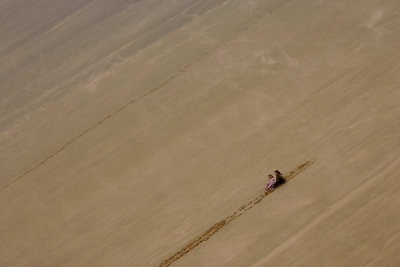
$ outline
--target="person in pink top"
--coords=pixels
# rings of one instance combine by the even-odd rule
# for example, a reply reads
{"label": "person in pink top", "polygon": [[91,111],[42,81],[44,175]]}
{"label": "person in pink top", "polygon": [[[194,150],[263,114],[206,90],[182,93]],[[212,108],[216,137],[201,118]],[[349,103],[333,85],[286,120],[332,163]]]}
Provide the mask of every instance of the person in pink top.
{"label": "person in pink top", "polygon": [[269,181],[268,179],[266,190],[271,191],[273,191],[274,190],[274,186],[276,182],[276,178],[273,177],[273,175],[269,174],[268,175]]}

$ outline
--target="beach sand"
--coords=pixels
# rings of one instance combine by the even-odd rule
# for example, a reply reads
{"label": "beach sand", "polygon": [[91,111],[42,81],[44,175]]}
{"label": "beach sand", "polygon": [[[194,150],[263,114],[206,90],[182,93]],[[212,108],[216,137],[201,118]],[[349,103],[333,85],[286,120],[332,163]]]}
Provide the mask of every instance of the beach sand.
{"label": "beach sand", "polygon": [[287,0],[219,1],[99,1],[43,1],[24,1],[2,0],[0,4],[0,220],[0,266],[158,266],[183,248],[208,229],[264,193],[267,175],[277,169],[286,174],[309,160],[315,161],[286,184],[267,196],[172,263],[172,266],[400,266],[400,223],[399,176],[400,156],[400,3],[396,1],[291,1]]}

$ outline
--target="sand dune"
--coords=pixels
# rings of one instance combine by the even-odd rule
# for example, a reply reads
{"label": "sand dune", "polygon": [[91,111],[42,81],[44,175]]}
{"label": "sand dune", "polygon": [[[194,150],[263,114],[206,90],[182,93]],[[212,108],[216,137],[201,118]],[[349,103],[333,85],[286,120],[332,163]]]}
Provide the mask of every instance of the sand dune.
{"label": "sand dune", "polygon": [[[395,1],[291,1],[275,0],[234,1],[121,1],[17,1],[5,0],[0,2],[0,209],[0,266],[158,266],[181,251],[209,229],[212,234],[172,261],[172,266],[398,266],[400,262],[400,202],[398,198],[399,183],[400,121],[400,4]],[[267,174],[275,169],[288,172],[312,158],[316,159],[313,165],[278,190],[254,204],[255,197],[262,196]],[[236,212],[245,202],[252,207],[222,227],[213,227]]]}

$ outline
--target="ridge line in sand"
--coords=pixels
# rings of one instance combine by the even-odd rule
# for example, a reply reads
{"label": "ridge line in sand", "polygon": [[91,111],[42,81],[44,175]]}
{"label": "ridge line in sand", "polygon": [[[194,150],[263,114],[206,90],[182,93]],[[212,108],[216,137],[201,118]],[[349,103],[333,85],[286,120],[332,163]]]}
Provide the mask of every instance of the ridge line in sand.
{"label": "ridge line in sand", "polygon": [[[188,253],[203,242],[206,241],[225,226],[232,221],[242,215],[248,210],[252,208],[263,200],[267,196],[272,192],[266,191],[247,203],[241,206],[232,213],[218,222],[198,236],[191,241],[182,248],[167,259],[160,263],[159,267],[163,267],[168,266]],[[297,167],[296,169],[291,171],[287,174],[285,176],[288,181],[295,177],[315,162],[315,158],[305,162]]]}
{"label": "ridge line in sand", "polygon": [[271,13],[291,1],[292,0],[287,0],[277,5],[269,8],[262,14],[240,30],[234,35],[229,39],[206,51],[202,54],[194,59],[189,63],[185,65],[179,69],[172,75],[165,80],[159,85],[151,89],[147,92],[135,99],[132,99],[128,102],[117,109],[113,111],[89,127],[84,130],[79,134],[74,137],[69,141],[63,145],[57,150],[48,156],[43,159],[38,163],[4,185],[0,186],[0,191],[2,191],[20,180],[33,171],[40,167],[48,161],[64,150],[70,145],[77,141],[78,139],[97,127],[108,119],[119,113],[134,103],[162,88],[184,72],[196,63],[200,61],[214,51],[233,41],[247,31],[253,26],[260,22],[260,21],[266,14]]}

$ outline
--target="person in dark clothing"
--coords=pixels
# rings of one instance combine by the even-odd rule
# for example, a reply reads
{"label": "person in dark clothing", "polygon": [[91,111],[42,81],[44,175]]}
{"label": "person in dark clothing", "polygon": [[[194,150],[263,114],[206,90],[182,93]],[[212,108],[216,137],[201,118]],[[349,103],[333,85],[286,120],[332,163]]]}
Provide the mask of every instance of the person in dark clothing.
{"label": "person in dark clothing", "polygon": [[285,178],[279,170],[275,170],[274,172],[276,177],[276,180],[275,187],[281,184],[282,184],[286,183],[286,179]]}

